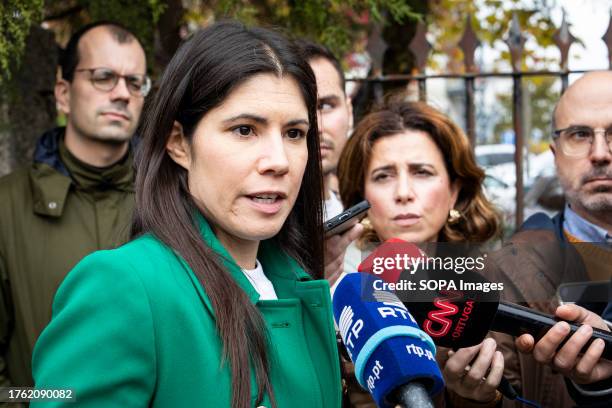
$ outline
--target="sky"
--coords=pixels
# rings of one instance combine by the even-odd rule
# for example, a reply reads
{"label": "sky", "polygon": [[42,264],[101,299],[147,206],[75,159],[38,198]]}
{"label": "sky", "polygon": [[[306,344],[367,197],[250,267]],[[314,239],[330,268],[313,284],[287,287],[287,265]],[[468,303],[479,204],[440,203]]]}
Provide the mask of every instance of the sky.
{"label": "sky", "polygon": [[[582,44],[575,42],[570,48],[568,66],[570,70],[581,70],[608,69],[608,52],[602,37],[608,26],[610,19],[610,11],[612,7],[612,0],[539,0],[549,4],[550,17],[557,28],[561,28],[564,10],[572,34],[581,40]],[[477,52],[477,57],[479,52],[483,53],[480,60],[483,65],[484,70],[491,70],[499,57],[500,50],[507,51],[507,45],[501,40],[496,42],[492,48],[486,45]],[[560,61],[560,54],[557,46],[551,46],[546,49],[538,49],[535,40],[528,34],[526,48],[532,49],[536,48],[537,55],[550,57],[555,61]],[[536,7],[533,0],[523,0],[523,4],[526,9]],[[555,71],[559,69],[559,63],[555,62],[547,68]],[[483,16],[491,11],[483,11]],[[503,70],[510,69],[504,66]]]}
{"label": "sky", "polygon": [[570,25],[570,32],[576,37],[580,38],[585,45],[573,44],[569,53],[569,69],[576,70],[608,69],[607,50],[605,44],[601,38],[605,32],[610,20],[610,10],[612,7],[612,0],[557,0],[558,7],[551,11],[551,18],[556,25],[560,26],[562,19],[562,7],[566,10],[566,17]]}

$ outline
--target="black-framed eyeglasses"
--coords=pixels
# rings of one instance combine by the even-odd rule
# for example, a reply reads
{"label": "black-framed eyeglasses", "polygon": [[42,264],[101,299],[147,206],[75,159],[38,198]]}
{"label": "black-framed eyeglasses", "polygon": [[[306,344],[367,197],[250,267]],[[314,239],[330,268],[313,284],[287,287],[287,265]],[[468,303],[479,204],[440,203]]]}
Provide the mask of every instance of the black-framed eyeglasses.
{"label": "black-framed eyeglasses", "polygon": [[75,72],[90,72],[90,80],[93,86],[100,91],[109,92],[113,90],[121,78],[125,79],[126,86],[131,95],[141,97],[145,97],[149,92],[151,88],[151,79],[145,74],[137,74],[121,75],[115,71],[109,68],[100,67],[98,68],[88,68],[76,69]]}
{"label": "black-framed eyeglasses", "polygon": [[584,156],[588,155],[594,142],[595,138],[598,133],[602,134],[611,152],[612,152],[612,125],[606,129],[600,128],[595,129],[588,126],[571,126],[563,129],[555,130],[553,138],[559,142],[562,152],[569,156]]}

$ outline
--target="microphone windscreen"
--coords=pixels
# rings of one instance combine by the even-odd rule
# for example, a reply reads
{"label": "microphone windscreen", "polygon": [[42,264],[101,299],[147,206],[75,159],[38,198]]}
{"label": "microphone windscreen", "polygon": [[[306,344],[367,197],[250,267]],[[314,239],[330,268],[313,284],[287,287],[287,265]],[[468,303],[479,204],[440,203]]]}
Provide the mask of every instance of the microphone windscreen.
{"label": "microphone windscreen", "polygon": [[397,282],[404,271],[414,266],[415,260],[426,258],[425,254],[417,245],[406,242],[398,238],[391,238],[380,245],[367,257],[362,261],[358,267],[358,271],[370,273],[389,283],[393,283]]}
{"label": "microphone windscreen", "polygon": [[430,337],[419,328],[416,322],[402,302],[391,292],[374,290],[382,281],[370,275],[361,273],[353,273],[345,276],[339,283],[333,296],[333,305],[334,317],[349,355],[355,364],[355,374],[359,383],[372,394],[379,407],[394,407],[393,400],[389,398],[398,387],[413,381],[420,381],[432,396],[436,394],[445,386],[435,358],[435,346]]}
{"label": "microphone windscreen", "polygon": [[[473,271],[463,271],[456,273],[451,270],[441,270],[419,267],[419,265],[430,265],[427,254],[417,245],[396,238],[379,245],[363,262],[358,268],[391,283],[395,283],[397,287],[407,287],[406,282],[412,282],[415,289],[409,291],[396,289],[395,293],[410,310],[413,316],[424,331],[431,336],[436,345],[455,349],[476,345],[484,339],[492,324],[499,304],[499,295],[497,291],[483,292],[482,287],[490,282],[481,275]],[[430,244],[427,248],[435,253],[448,248]],[[385,258],[397,261],[408,259],[408,262],[385,262]],[[398,268],[397,265],[405,266],[410,263],[410,268]],[[391,268],[385,268],[386,263]]]}

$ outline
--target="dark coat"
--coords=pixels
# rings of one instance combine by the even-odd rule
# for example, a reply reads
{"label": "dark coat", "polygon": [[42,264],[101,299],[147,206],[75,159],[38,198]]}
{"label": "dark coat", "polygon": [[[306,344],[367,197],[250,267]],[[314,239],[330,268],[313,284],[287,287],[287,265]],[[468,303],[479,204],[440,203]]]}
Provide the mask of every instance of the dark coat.
{"label": "dark coat", "polygon": [[[540,213],[529,218],[515,235],[498,251],[489,258],[494,261],[489,264],[486,270],[486,277],[493,282],[504,282],[503,300],[514,302],[552,315],[559,304],[556,295],[557,288],[563,282],[581,282],[589,280],[582,253],[584,249],[577,245],[569,245],[563,233],[563,216],[562,212],[552,218]],[[505,359],[505,375],[526,399],[538,402],[543,407],[563,408],[577,405],[585,407],[608,407],[612,405],[612,393],[606,397],[597,399],[584,398],[563,375],[555,372],[548,366],[537,363],[532,356],[519,353],[514,344],[514,338],[500,333],[491,333],[491,337],[497,341]],[[504,407],[518,407],[523,405],[504,399]],[[607,388],[608,384],[599,384],[595,386]]]}
{"label": "dark coat", "polygon": [[0,267],[1,287],[0,296],[0,385],[11,383],[16,386],[31,386],[31,356],[36,339],[51,317],[51,307],[54,294],[67,272],[86,255],[96,250],[114,247],[126,241],[134,202],[133,183],[133,173],[131,159],[122,165],[119,176],[124,179],[123,187],[118,189],[110,185],[103,189],[87,189],[77,188],[59,154],[60,145],[64,131],[61,127],[45,133],[38,142],[33,164],[18,170],[0,179]]}

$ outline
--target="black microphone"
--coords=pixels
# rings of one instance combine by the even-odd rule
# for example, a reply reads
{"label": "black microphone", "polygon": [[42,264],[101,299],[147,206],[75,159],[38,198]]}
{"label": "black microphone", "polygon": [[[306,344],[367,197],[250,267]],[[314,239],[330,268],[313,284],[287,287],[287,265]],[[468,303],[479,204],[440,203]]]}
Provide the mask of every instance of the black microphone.
{"label": "black microphone", "polygon": [[[454,348],[470,347],[479,343],[484,339],[488,331],[494,331],[517,337],[523,334],[531,334],[537,342],[561,319],[519,305],[507,302],[481,302],[474,296],[456,291],[441,291],[438,297],[434,298],[433,302],[406,302],[415,318],[439,346]],[[581,352],[585,352],[593,341],[598,338],[604,340],[605,346],[602,357],[612,361],[612,333],[599,329],[593,328],[593,333]],[[572,335],[580,328],[581,324],[567,322],[571,329]],[[569,334],[560,347],[570,338]]]}
{"label": "black microphone", "polygon": [[[515,336],[519,336],[523,334],[531,334],[537,340],[543,337],[552,326],[561,320],[553,316],[543,313],[515,304],[504,301],[500,302],[491,326],[491,330]],[[612,332],[601,330],[593,327],[593,333],[581,352],[585,352],[594,340],[599,338],[605,341],[605,346],[602,357],[608,360],[612,361]],[[572,334],[576,332],[582,325],[571,322],[567,322],[571,329]],[[561,346],[571,337],[567,336]]]}
{"label": "black microphone", "polygon": [[[557,322],[562,321],[554,316],[512,303],[499,300],[499,292],[495,291],[484,293],[478,289],[446,290],[429,291],[430,302],[406,302],[415,318],[438,345],[445,347],[459,348],[472,346],[478,344],[485,338],[488,331],[498,332],[517,337],[524,334],[531,334],[537,343]],[[606,345],[601,357],[612,361],[612,333],[604,330],[593,328],[593,333],[582,350],[583,354],[595,339],[602,339]],[[454,278],[459,282],[454,287],[466,286],[466,282],[480,285],[475,287],[483,287],[491,282],[478,273],[468,271]],[[567,322],[570,327],[570,333],[564,340],[560,347],[583,325],[573,322]]]}
{"label": "black microphone", "polygon": [[[383,244],[359,266],[360,271],[372,273],[390,283],[407,285],[405,281],[437,281],[437,285],[432,285],[424,290],[413,291],[395,290],[396,295],[405,303],[421,326],[434,340],[437,345],[456,349],[473,346],[479,343],[485,338],[488,331],[494,331],[516,336],[530,333],[538,342],[552,326],[561,320],[553,316],[511,303],[499,300],[499,291],[493,290],[486,292],[482,289],[493,285],[479,273],[467,270],[459,274],[449,271],[432,271],[428,270],[404,271],[399,275],[397,270],[373,273],[374,259],[383,253],[388,258],[390,253],[410,254],[421,253],[420,257],[427,257],[415,244],[393,240],[393,242]],[[606,343],[602,357],[612,361],[612,332],[593,328],[593,334],[581,352],[585,352],[594,340],[600,338]],[[573,335],[582,325],[568,322]],[[569,340],[569,334],[564,341]]]}

